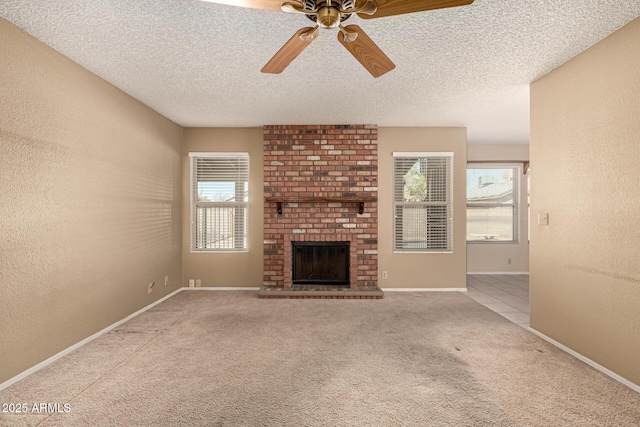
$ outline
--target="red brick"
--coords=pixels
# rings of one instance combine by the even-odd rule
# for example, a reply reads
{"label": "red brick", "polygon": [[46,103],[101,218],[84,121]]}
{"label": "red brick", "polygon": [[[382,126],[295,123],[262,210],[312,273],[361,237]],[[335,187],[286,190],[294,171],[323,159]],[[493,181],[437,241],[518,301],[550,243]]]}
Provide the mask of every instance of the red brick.
{"label": "red brick", "polygon": [[[347,191],[363,197],[377,197],[377,127],[373,125],[269,125],[264,127],[264,197],[343,197]],[[377,244],[365,244],[363,239],[377,239],[377,202],[367,203],[365,207],[365,215],[357,215],[357,204],[351,203],[331,207],[324,203],[299,203],[295,205],[286,205],[282,216],[275,213],[275,203],[265,203],[264,222],[264,239],[279,242],[275,244],[264,244],[264,251],[270,251],[270,255],[264,255],[264,283],[290,286],[291,268],[290,262],[284,262],[291,259],[291,239],[307,241],[351,241],[351,281],[353,287],[360,285],[373,286],[377,284],[377,254],[365,255],[364,251],[377,250]],[[342,228],[342,224],[334,223],[337,218],[347,219],[356,228]],[[350,170],[364,161],[370,162],[370,170]],[[293,234],[294,229],[306,232]],[[327,172],[318,176],[317,172]]]}

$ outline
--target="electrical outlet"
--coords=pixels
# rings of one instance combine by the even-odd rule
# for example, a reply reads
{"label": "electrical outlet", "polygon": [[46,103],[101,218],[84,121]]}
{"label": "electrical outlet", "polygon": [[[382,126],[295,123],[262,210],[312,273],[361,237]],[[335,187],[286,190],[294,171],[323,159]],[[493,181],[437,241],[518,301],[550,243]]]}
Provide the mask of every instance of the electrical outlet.
{"label": "electrical outlet", "polygon": [[150,294],[153,290],[154,285],[155,287],[155,282],[150,282],[152,283],[148,283],[148,294]]}
{"label": "electrical outlet", "polygon": [[195,282],[195,287],[201,287],[201,281],[200,279],[196,279]]}
{"label": "electrical outlet", "polygon": [[195,285],[195,280],[193,279],[189,279],[189,287],[194,287]]}
{"label": "electrical outlet", "polygon": [[512,258],[508,258],[507,263],[508,261],[508,265],[511,265],[512,263]]}
{"label": "electrical outlet", "polygon": [[169,276],[165,276],[165,280],[164,285],[167,286],[169,285]]}
{"label": "electrical outlet", "polygon": [[387,279],[388,277],[388,272],[386,271],[382,271],[382,279]]}

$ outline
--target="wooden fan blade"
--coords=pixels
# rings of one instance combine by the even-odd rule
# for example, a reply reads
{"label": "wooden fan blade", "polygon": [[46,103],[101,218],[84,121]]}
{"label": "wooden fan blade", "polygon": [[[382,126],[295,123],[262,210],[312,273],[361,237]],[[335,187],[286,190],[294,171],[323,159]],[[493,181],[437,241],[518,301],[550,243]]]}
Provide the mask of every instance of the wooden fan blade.
{"label": "wooden fan blade", "polygon": [[347,42],[343,33],[341,32],[338,33],[338,39],[343,46],[376,78],[394,69],[395,65],[384,53],[366,34],[358,25],[350,25],[344,28],[349,32],[357,32],[358,36],[353,42]]}
{"label": "wooden fan blade", "polygon": [[202,0],[209,2],[234,6],[238,6],[257,9],[270,10],[281,10],[281,5],[286,1],[302,7],[301,3],[295,0],[291,1],[292,0]]}
{"label": "wooden fan blade", "polygon": [[[318,31],[314,31],[316,29],[309,27],[305,27],[296,32],[292,38],[279,50],[263,68],[261,71],[263,73],[278,74],[282,72],[317,36]],[[300,35],[313,31],[311,38],[307,40],[301,40]]]}
{"label": "wooden fan blade", "polygon": [[376,2],[378,7],[376,12],[372,15],[358,14],[359,17],[365,19],[370,19],[404,14],[420,12],[437,9],[461,6],[472,4],[475,0],[377,0]]}

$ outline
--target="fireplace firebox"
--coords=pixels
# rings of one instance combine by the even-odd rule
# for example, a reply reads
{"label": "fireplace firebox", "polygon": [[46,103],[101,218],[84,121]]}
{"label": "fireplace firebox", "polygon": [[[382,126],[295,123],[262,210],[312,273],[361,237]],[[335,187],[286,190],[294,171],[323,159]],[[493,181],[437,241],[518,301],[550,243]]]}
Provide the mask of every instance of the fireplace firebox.
{"label": "fireplace firebox", "polygon": [[349,242],[299,242],[292,242],[292,284],[319,284],[342,285],[348,286],[350,277],[349,270],[350,257]]}

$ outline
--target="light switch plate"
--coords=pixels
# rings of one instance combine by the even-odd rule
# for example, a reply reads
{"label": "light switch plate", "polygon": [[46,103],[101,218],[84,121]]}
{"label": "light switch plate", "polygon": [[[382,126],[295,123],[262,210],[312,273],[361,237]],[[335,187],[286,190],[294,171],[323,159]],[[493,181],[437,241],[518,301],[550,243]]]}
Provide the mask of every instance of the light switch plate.
{"label": "light switch plate", "polygon": [[549,224],[549,215],[550,214],[541,212],[539,213],[538,214],[538,225],[543,226],[548,226]]}

